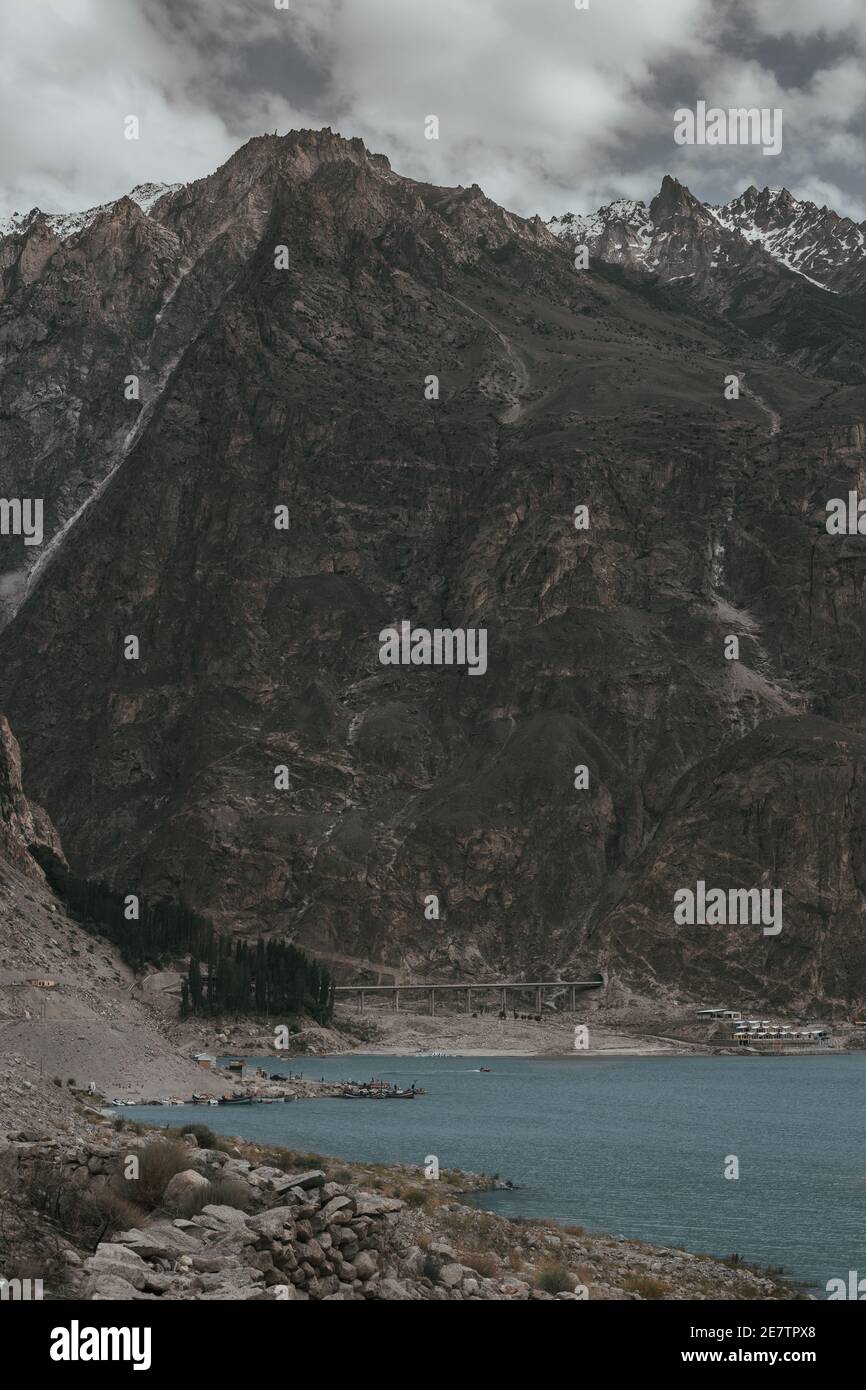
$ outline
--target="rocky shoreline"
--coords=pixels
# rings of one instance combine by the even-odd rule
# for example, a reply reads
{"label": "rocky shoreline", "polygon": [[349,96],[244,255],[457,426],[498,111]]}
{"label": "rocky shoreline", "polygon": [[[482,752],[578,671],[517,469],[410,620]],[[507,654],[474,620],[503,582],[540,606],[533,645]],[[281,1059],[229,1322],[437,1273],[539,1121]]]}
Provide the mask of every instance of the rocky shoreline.
{"label": "rocky shoreline", "polygon": [[[472,1194],[494,1185],[492,1178],[445,1171],[433,1182],[418,1167],[352,1164],[215,1137],[203,1125],[176,1137],[93,1119],[82,1124],[76,1136],[54,1136],[19,1130],[0,1144],[1,1208],[6,1242],[16,1255],[5,1261],[4,1278],[43,1278],[45,1298],[62,1300],[531,1301],[730,1299],[791,1300],[800,1295],[780,1277],[728,1261],[537,1221],[510,1221],[472,1205]],[[138,1165],[138,1185],[126,1178],[132,1161]]]}
{"label": "rocky shoreline", "polygon": [[319,1057],[357,1054],[386,1057],[442,1053],[452,1056],[640,1057],[841,1055],[866,1044],[864,1032],[836,1021],[828,1046],[788,1046],[772,1052],[733,1044],[723,1029],[694,1022],[695,1004],[676,1015],[594,1010],[579,1020],[587,1025],[587,1047],[575,1049],[575,1019],[565,1015],[546,1016],[541,1022],[469,1016],[459,1012],[439,1012],[435,1017],[403,1010],[398,1015],[382,1007],[363,1016],[342,1007],[330,1029],[311,1024],[292,1035],[292,1054],[274,1052],[274,1035],[252,1021],[210,1024],[201,1020],[168,1025],[173,1042],[190,1055],[201,1050],[247,1057]]}

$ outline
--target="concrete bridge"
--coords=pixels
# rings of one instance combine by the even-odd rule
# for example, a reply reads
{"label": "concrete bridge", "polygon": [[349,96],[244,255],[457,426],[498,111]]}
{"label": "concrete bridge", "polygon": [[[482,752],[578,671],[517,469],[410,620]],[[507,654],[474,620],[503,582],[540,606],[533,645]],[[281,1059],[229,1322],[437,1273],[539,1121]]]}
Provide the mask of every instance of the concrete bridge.
{"label": "concrete bridge", "polygon": [[472,1013],[472,995],[482,995],[491,991],[499,994],[499,1008],[507,1011],[509,994],[522,996],[521,1007],[526,1011],[525,995],[534,995],[534,1012],[542,1013],[546,991],[569,992],[570,1012],[576,1011],[576,991],[603,988],[605,983],[603,975],[599,973],[589,979],[572,981],[562,980],[526,982],[514,981],[495,981],[486,983],[373,985],[345,985],[334,988],[337,998],[357,995],[359,1012],[365,1009],[367,995],[390,996],[393,1010],[400,1010],[400,996],[411,993],[427,995],[430,1015],[435,1015],[437,995],[443,998],[465,996],[465,1012]]}

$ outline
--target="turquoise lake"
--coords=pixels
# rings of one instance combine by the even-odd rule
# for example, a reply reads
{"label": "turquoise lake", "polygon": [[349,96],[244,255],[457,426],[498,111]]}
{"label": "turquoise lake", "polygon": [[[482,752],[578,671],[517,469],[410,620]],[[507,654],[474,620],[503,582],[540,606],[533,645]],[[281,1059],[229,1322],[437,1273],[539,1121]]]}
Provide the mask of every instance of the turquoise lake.
{"label": "turquoise lake", "polygon": [[[306,1100],[283,1105],[240,1107],[140,1107],[124,1109],[123,1115],[157,1124],[207,1123],[215,1131],[351,1160],[423,1163],[427,1155],[436,1155],[441,1167],[498,1174],[519,1185],[517,1190],[485,1194],[480,1204],[507,1216],[536,1216],[604,1232],[777,1266],[821,1293],[828,1279],[866,1268],[866,1053],[838,1056],[771,1058],[427,1058],[367,1056],[257,1060],[271,1072],[298,1070],[311,1079],[383,1078],[426,1087],[427,1094],[410,1102]],[[728,1155],[739,1159],[739,1179],[723,1177]]]}

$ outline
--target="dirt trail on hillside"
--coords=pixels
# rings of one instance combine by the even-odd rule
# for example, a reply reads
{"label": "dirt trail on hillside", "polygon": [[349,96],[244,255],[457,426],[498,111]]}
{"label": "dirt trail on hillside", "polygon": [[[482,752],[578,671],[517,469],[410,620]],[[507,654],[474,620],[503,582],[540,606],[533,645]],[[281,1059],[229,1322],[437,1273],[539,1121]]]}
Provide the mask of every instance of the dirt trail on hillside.
{"label": "dirt trail on hillside", "polygon": [[768,418],[770,422],[769,433],[771,437],[780,432],[782,420],[781,415],[769,405],[763,398],[750,388],[744,385],[743,389],[746,395]]}
{"label": "dirt trail on hillside", "polygon": [[500,415],[501,424],[515,424],[525,412],[526,406],[522,399],[528,392],[530,384],[530,376],[528,368],[511,341],[489,318],[462,300],[447,292],[443,292],[454,302],[477,318],[494,333],[504,350],[513,374],[514,383],[511,391],[507,393],[510,403]]}

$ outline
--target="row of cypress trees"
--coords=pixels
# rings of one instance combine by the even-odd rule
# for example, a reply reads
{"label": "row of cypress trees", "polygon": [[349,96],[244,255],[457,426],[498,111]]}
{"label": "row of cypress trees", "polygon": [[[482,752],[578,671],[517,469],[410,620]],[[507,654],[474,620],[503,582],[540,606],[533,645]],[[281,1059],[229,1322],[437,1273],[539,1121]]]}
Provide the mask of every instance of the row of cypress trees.
{"label": "row of cypress trees", "polygon": [[309,1015],[322,1025],[333,1017],[334,983],[329,970],[283,939],[258,940],[254,948],[247,940],[235,940],[217,931],[211,922],[182,903],[162,901],[152,902],[139,895],[123,894],[102,882],[80,878],[48,849],[40,847],[31,850],[57,893],[69,909],[87,927],[108,938],[131,967],[141,971],[147,964],[162,965],[182,954],[190,956],[188,974],[182,981],[181,1016],[192,1014]]}
{"label": "row of cypress trees", "polygon": [[290,943],[280,939],[258,940],[254,947],[249,941],[216,935],[209,941],[207,953],[200,957],[191,951],[189,972],[182,984],[181,1014],[254,1013],[258,1015],[281,1016],[307,1014],[323,1025],[333,1016],[334,983],[329,971]]}

